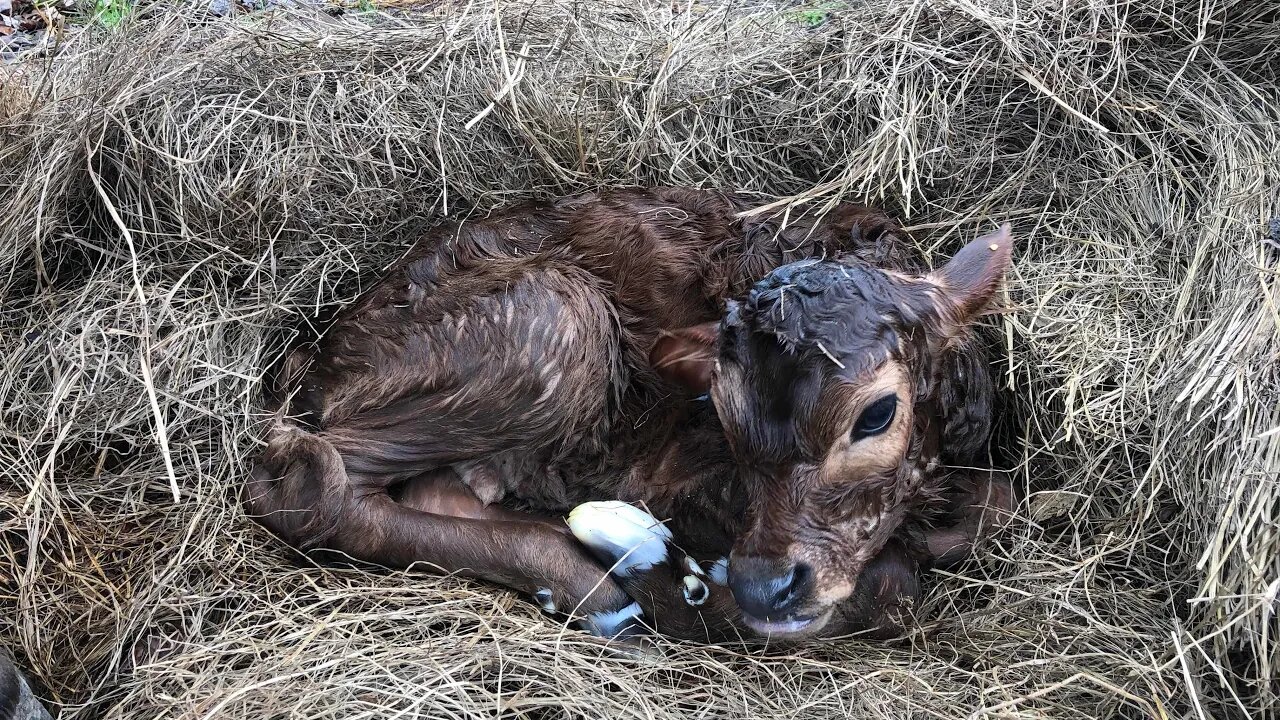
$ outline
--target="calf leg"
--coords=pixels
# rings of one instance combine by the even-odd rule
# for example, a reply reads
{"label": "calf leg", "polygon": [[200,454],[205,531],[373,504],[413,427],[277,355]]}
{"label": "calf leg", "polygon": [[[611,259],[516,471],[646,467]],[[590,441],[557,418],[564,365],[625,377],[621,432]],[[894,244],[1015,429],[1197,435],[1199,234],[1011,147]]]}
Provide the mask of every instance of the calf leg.
{"label": "calf leg", "polygon": [[395,490],[395,500],[401,506],[414,511],[491,523],[490,528],[505,535],[493,550],[498,556],[520,561],[521,578],[496,580],[510,587],[528,592],[545,612],[578,615],[587,630],[603,635],[629,634],[635,627],[640,610],[621,589],[615,579],[603,570],[573,538],[563,521],[553,516],[510,510],[499,505],[484,503],[452,470],[444,470],[409,480]]}
{"label": "calf leg", "polygon": [[354,559],[397,568],[421,567],[491,581],[533,595],[548,609],[570,614],[589,630],[606,637],[629,633],[640,610],[612,578],[605,576],[572,537],[545,520],[497,508],[486,508],[459,483],[452,491],[435,479],[403,491],[416,508],[397,503],[385,489],[351,481],[335,448],[318,435],[293,428],[277,434],[244,492],[248,513],[291,544],[304,550],[336,552]]}
{"label": "calf leg", "polygon": [[921,598],[920,569],[918,556],[912,553],[900,539],[891,540],[861,573],[852,595],[838,607],[839,618],[833,625],[837,632],[869,640],[886,640],[900,635],[912,624],[914,610]]}
{"label": "calf leg", "polygon": [[[397,278],[407,286],[387,285],[326,336],[323,354],[302,382],[304,404],[310,405],[309,429],[282,422],[272,430],[268,445],[245,490],[247,511],[286,541],[304,550],[332,550],[359,560],[395,567],[422,565],[495,582],[544,598],[546,606],[577,614],[584,623],[607,635],[624,627],[634,607],[614,582],[601,574],[571,536],[535,518],[486,509],[441,486],[399,488],[419,508],[397,503],[389,492],[411,479],[452,470],[464,473],[486,502],[499,498],[510,482],[528,481],[540,464],[560,453],[595,450],[606,424],[620,357],[616,323],[609,303],[587,277],[573,277],[552,269],[515,273],[509,283],[455,277],[458,287],[447,303],[437,303],[420,278]],[[519,458],[521,465],[502,469],[507,458]]]}
{"label": "calf leg", "polygon": [[[608,570],[610,574],[643,611],[645,624],[654,631],[672,637],[718,642],[751,634],[738,621],[740,613],[727,585],[727,565],[704,565],[676,544],[670,530],[647,512],[622,501],[587,502],[574,508],[568,518],[568,525],[573,534]],[[702,548],[714,555],[718,550]],[[729,547],[720,548],[726,556]]]}
{"label": "calf leg", "polygon": [[956,494],[950,514],[959,521],[954,524],[932,529],[926,533],[925,538],[934,566],[945,567],[957,563],[969,556],[975,543],[1012,523],[1018,499],[1008,474],[998,471],[989,471],[956,476],[955,484]]}

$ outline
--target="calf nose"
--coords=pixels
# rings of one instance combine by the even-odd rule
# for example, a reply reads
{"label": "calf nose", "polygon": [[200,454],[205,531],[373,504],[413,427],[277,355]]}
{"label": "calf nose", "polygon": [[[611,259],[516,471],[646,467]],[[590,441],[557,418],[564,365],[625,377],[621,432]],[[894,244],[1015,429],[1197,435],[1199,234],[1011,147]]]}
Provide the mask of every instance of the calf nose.
{"label": "calf nose", "polygon": [[762,619],[778,619],[789,615],[806,601],[813,587],[813,573],[811,568],[803,563],[792,563],[786,560],[747,556],[734,558],[729,564],[729,585],[736,601],[743,612],[751,616]]}

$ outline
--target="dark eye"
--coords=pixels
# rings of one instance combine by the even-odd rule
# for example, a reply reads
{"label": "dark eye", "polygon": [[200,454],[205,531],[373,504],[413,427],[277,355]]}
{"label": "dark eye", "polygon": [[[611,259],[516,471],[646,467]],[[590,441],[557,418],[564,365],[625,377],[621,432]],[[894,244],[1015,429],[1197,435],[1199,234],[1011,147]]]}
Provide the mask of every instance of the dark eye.
{"label": "dark eye", "polygon": [[852,440],[857,440],[865,437],[877,435],[884,432],[892,422],[896,414],[897,402],[897,396],[890,394],[876,401],[865,409],[857,421],[852,432]]}

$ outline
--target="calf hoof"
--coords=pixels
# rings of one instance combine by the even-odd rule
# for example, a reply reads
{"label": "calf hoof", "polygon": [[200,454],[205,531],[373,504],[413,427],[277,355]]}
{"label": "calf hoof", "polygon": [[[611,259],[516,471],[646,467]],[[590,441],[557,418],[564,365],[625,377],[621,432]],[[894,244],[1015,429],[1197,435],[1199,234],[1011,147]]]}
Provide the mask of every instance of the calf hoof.
{"label": "calf hoof", "polygon": [[558,611],[558,607],[554,599],[552,591],[548,588],[541,588],[534,592],[533,597],[534,601],[545,613],[555,615]]}
{"label": "calf hoof", "polygon": [[[579,615],[572,624],[587,633],[608,639],[628,639],[645,634],[646,630],[642,621],[643,611],[636,602],[629,602],[618,610],[589,612]],[[547,615],[558,615],[562,610],[555,601],[553,592],[548,588],[540,588],[533,593],[533,600]]]}
{"label": "calf hoof", "polygon": [[[732,623],[739,613],[726,583],[727,560],[714,564],[707,570],[672,542],[671,531],[646,512],[624,502],[588,502],[575,508],[569,515],[568,524],[571,532],[611,574],[625,592],[637,601],[647,627],[664,635],[710,641],[737,636]],[[631,623],[640,624],[637,617]]]}
{"label": "calf hoof", "polygon": [[649,630],[644,623],[642,609],[637,603],[633,602],[618,610],[611,612],[599,612],[587,614],[578,624],[582,630],[598,637],[617,640],[632,640],[647,635]]}
{"label": "calf hoof", "polygon": [[654,576],[679,576],[674,586],[679,588],[681,596],[689,607],[701,607],[712,595],[712,576],[691,557],[674,545],[670,530],[647,512],[629,504],[615,501],[585,503],[576,507],[569,515],[568,522],[571,532],[621,582],[634,588],[641,575],[649,575],[646,580],[652,581]]}
{"label": "calf hoof", "polygon": [[[584,631],[601,637],[615,639],[633,637],[645,633],[642,622],[643,612],[639,605],[627,597],[627,603],[616,610],[598,610],[591,612],[579,613],[573,624]],[[559,615],[563,612],[572,612],[572,608],[562,608],[556,601],[553,591],[548,588],[540,588],[532,594],[533,601],[548,615]]]}
{"label": "calf hoof", "polygon": [[614,576],[629,577],[669,561],[673,550],[671,531],[645,511],[623,502],[607,501],[583,503],[570,512],[567,522],[572,533]]}

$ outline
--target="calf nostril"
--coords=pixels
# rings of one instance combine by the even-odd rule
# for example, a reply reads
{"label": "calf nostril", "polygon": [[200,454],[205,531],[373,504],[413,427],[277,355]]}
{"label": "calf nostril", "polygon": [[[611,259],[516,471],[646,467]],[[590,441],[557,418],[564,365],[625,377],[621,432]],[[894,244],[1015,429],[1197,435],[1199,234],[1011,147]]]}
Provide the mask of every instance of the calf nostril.
{"label": "calf nostril", "polygon": [[775,610],[782,610],[792,601],[794,594],[796,568],[792,567],[788,572],[782,575],[777,578],[775,587],[781,588],[772,596],[770,603],[771,607]]}
{"label": "calf nostril", "polygon": [[781,576],[778,583],[782,588],[773,596],[771,604],[776,611],[784,611],[803,601],[812,583],[812,570],[810,566],[804,563],[797,563]]}
{"label": "calf nostril", "polygon": [[748,615],[762,619],[766,618],[781,619],[793,613],[808,601],[812,591],[814,581],[812,568],[805,564],[794,564],[784,559],[746,556],[740,556],[730,560],[728,583],[739,608]]}

